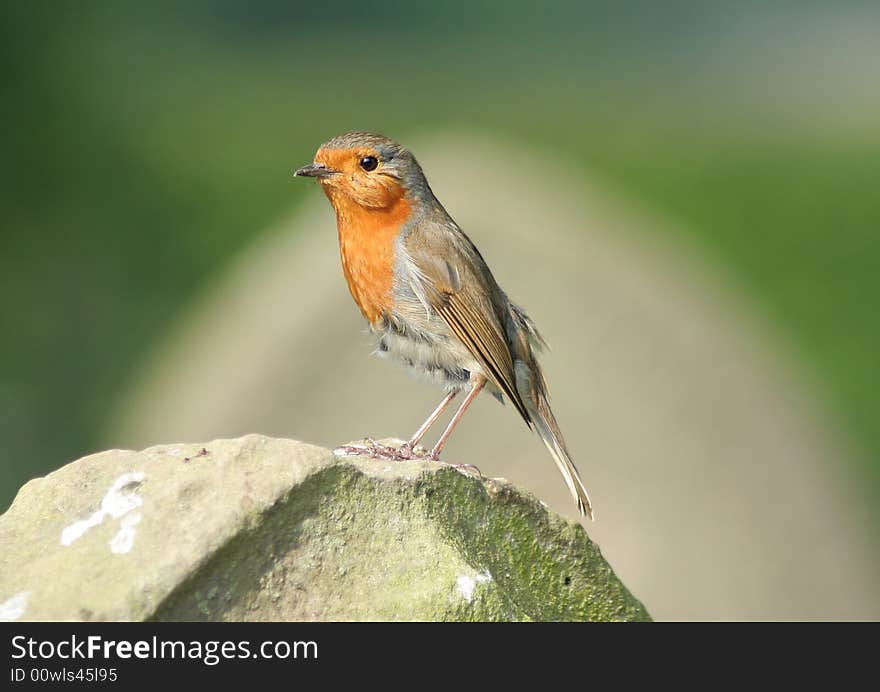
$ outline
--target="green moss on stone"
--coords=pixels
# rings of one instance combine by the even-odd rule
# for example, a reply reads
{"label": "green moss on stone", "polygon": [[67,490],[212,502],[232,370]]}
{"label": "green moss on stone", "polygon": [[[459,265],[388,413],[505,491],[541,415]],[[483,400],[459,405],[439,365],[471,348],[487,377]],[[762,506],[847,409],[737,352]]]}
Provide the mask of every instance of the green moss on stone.
{"label": "green moss on stone", "polygon": [[380,620],[648,620],[643,606],[622,585],[581,526],[550,515],[536,500],[489,481],[484,483],[449,469],[422,473],[416,480],[375,478],[346,463],[319,470],[254,519],[253,525],[215,553],[164,601],[153,616],[160,620],[281,619]]}

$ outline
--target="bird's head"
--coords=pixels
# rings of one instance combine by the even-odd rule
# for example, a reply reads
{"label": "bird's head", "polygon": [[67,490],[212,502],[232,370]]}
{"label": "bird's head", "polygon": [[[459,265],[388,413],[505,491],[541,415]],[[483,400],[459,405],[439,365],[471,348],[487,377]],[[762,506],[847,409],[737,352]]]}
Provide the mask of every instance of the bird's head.
{"label": "bird's head", "polygon": [[384,136],[362,132],[351,132],[336,137],[323,144],[318,150],[312,163],[295,171],[293,175],[316,178],[337,210],[352,203],[365,209],[388,209],[402,200],[420,197],[429,191],[423,172],[412,154],[399,144]]}

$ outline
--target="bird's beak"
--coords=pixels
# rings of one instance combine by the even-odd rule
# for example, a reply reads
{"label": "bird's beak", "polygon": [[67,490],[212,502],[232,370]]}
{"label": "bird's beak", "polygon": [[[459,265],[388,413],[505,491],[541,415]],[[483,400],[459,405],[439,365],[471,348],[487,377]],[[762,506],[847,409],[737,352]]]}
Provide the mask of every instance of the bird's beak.
{"label": "bird's beak", "polygon": [[316,163],[311,163],[294,171],[293,175],[299,177],[312,177],[320,179],[328,177],[336,172],[332,169],[322,164]]}

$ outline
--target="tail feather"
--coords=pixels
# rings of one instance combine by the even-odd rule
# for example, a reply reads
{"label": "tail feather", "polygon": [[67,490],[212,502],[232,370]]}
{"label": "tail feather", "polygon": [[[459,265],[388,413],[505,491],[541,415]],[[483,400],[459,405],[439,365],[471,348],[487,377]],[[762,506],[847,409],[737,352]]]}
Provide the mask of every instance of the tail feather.
{"label": "tail feather", "polygon": [[577,505],[581,515],[587,515],[592,521],[594,518],[591,501],[587,490],[576,467],[571,459],[560,430],[547,401],[542,396],[539,400],[538,409],[532,417],[535,428],[550,453]]}
{"label": "tail feather", "polygon": [[551,409],[547,384],[535,354],[548,346],[523,309],[509,302],[509,313],[506,325],[516,378],[516,388],[522,404],[517,410],[528,412],[526,422],[537,431],[549,451],[577,505],[580,514],[594,518],[589,494],[570,456],[560,429]]}

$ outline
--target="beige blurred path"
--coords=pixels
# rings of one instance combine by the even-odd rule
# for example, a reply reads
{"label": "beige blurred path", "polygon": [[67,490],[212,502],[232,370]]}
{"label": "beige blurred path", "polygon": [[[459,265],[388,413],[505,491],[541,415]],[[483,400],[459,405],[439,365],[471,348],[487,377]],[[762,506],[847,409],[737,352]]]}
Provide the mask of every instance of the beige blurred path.
{"label": "beige blurred path", "polygon": [[[880,618],[878,565],[869,552],[869,509],[852,476],[851,454],[837,438],[789,364],[789,358],[714,274],[681,248],[663,247],[658,240],[680,235],[646,232],[661,224],[550,156],[458,134],[410,141],[440,199],[478,245],[509,296],[526,307],[554,348],[544,359],[558,417],[596,504],[597,522],[586,527],[624,581],[657,618]],[[112,446],[141,447],[162,442],[197,441],[260,432],[329,446],[367,435],[408,437],[442,395],[376,357],[341,276],[333,214],[317,187],[304,209],[239,260],[237,267],[195,305],[135,384],[105,442]],[[538,439],[531,436],[513,411],[483,396],[449,443],[447,458],[478,464],[486,475],[504,476],[525,486],[557,510],[573,516],[569,495]]]}

